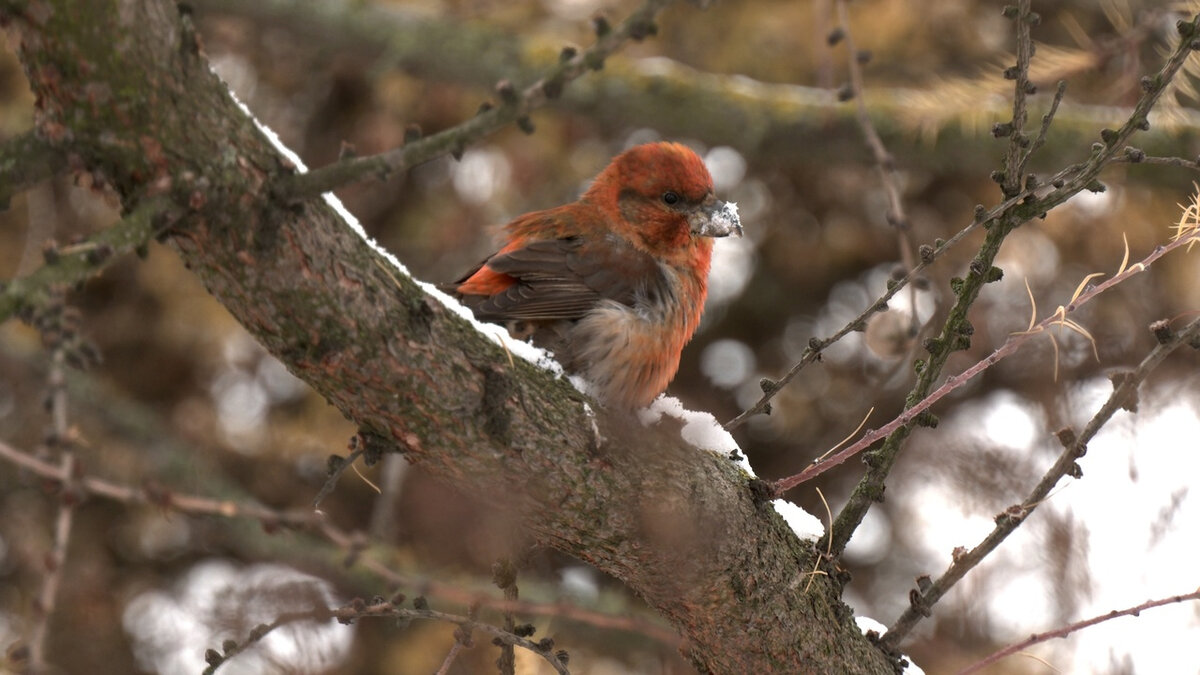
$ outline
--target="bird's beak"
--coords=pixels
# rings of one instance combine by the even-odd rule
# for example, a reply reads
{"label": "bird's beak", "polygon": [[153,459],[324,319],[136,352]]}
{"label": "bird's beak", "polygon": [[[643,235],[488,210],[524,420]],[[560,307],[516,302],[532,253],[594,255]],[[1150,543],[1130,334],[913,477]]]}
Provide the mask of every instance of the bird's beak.
{"label": "bird's beak", "polygon": [[733,235],[741,237],[743,232],[739,217],[736,203],[720,201],[711,194],[692,211],[687,216],[691,232],[695,235],[710,237],[723,237]]}

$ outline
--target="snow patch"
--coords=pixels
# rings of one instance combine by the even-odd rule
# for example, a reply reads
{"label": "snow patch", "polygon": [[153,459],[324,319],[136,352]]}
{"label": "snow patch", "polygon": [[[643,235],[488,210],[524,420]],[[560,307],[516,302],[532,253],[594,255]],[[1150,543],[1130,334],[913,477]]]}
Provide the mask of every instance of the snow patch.
{"label": "snow patch", "polygon": [[722,427],[712,414],[706,412],[685,410],[678,398],[662,395],[645,408],[638,411],[638,417],[644,427],[658,424],[665,415],[682,423],[681,436],[684,441],[695,447],[727,456],[736,453],[738,465],[752,477],[756,476],[747,458],[729,432]]}
{"label": "snow patch", "polygon": [[[881,623],[871,618],[863,616],[856,616],[855,620],[861,632],[865,635],[870,631],[875,631],[879,636],[883,636],[887,632],[887,628]],[[909,665],[903,670],[904,675],[925,675],[924,671],[905,655],[900,656]]]}
{"label": "snow patch", "polygon": [[777,499],[772,501],[773,506],[797,536],[801,539],[816,539],[822,537],[825,533],[824,525],[819,519],[792,502],[782,499]]}

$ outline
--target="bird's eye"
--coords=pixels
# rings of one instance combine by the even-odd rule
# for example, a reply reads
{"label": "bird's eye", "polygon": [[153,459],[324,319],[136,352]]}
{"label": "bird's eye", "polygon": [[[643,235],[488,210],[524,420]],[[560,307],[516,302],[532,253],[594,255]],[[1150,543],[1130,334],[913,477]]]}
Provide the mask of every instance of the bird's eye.
{"label": "bird's eye", "polygon": [[680,196],[676,192],[672,191],[667,191],[662,195],[662,199],[665,204],[670,205],[674,205],[680,201]]}

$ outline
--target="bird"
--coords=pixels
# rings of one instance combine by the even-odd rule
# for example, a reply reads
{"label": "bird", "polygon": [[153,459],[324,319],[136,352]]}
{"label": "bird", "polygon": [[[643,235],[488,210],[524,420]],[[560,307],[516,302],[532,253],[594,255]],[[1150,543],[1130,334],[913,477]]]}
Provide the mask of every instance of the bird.
{"label": "bird", "polygon": [[678,370],[682,349],[697,330],[705,302],[714,238],[743,234],[736,204],[716,199],[712,178],[702,159],[687,146],[669,141],[636,145],[613,158],[576,202],[519,216],[503,227],[503,246],[447,287],[480,320],[504,325],[515,339],[527,339],[552,352],[568,373],[580,375],[588,384],[587,391],[606,406],[626,410],[644,408],[666,389]]}

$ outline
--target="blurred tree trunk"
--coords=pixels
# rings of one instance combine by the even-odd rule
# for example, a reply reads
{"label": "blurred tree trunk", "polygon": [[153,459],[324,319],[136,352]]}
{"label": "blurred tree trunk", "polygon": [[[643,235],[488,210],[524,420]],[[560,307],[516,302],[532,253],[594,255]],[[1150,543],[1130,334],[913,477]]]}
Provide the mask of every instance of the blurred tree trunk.
{"label": "blurred tree trunk", "polygon": [[291,204],[271,194],[272,179],[293,171],[210,71],[187,19],[167,0],[0,0],[0,16],[17,47],[37,103],[37,131],[100,185],[115,189],[127,213],[152,198],[169,203],[162,218],[175,222],[166,239],[208,288],[258,340],[386,449],[400,451],[432,473],[519,515],[535,538],[623,580],[684,633],[688,655],[700,670],[721,673],[892,672],[892,664],[861,635],[833,577],[819,574],[809,585],[814,553],[791,533],[769,504],[753,498],[748,480],[724,457],[686,447],[668,423],[652,429],[602,414],[589,420],[581,396],[568,385],[502,350],[389,266],[321,199]]}

